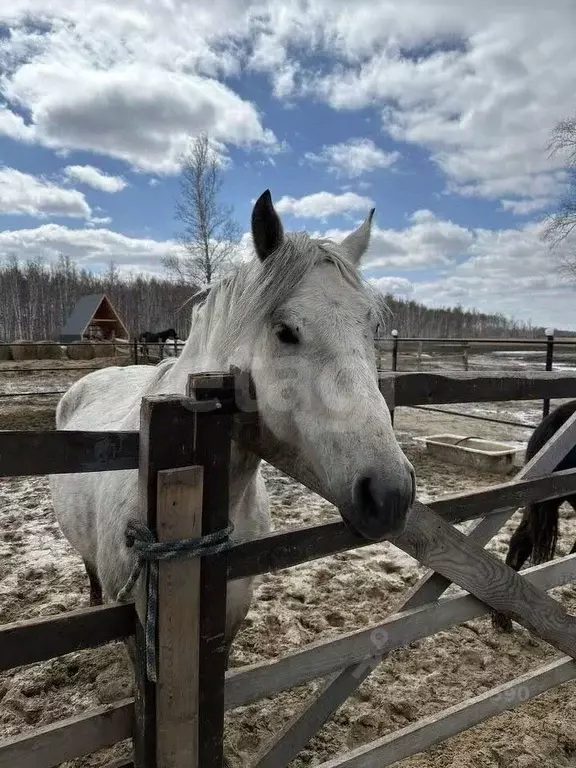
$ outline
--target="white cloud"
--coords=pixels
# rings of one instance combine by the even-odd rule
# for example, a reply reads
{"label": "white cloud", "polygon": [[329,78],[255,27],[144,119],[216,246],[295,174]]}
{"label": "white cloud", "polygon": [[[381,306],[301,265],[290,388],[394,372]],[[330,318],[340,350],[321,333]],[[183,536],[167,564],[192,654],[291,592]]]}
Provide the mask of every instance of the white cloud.
{"label": "white cloud", "polygon": [[59,254],[67,255],[84,268],[93,270],[105,267],[113,260],[119,265],[127,269],[137,269],[160,273],[162,256],[171,253],[176,245],[171,241],[162,241],[146,238],[129,237],[107,229],[97,228],[74,229],[54,224],[46,224],[36,228],[4,231],[0,233],[0,258],[15,252],[22,260],[41,256],[50,261],[57,259]]}
{"label": "white cloud", "polygon": [[[88,7],[82,0],[56,1],[45,7],[32,0],[21,0],[0,13],[11,27],[10,38],[0,41],[0,68],[3,72],[0,89],[8,103],[29,112],[31,121],[29,126],[7,108],[0,113],[0,132],[58,150],[89,150],[121,159],[140,170],[175,173],[189,137],[205,131],[218,143],[274,149],[276,137],[262,125],[261,116],[253,104],[237,95],[232,89],[215,78],[239,71],[239,53],[232,41],[236,35],[249,35],[250,21],[244,12],[249,3],[217,0],[202,10],[181,1],[143,5],[129,0],[119,9],[116,3],[106,0]],[[41,18],[44,29],[41,34],[28,21]]]}
{"label": "white cloud", "polygon": [[[449,266],[459,257],[466,255],[474,240],[474,232],[449,221],[437,219],[430,210],[418,210],[409,217],[410,225],[403,229],[386,229],[379,227],[376,221],[373,223],[369,248],[363,260],[364,269],[371,270],[393,267],[406,270],[444,266]],[[338,241],[344,238],[351,230],[330,229],[326,232],[326,236]]]}
{"label": "white cloud", "polygon": [[0,214],[25,214],[30,216],[43,217],[51,216],[81,218],[88,219],[91,215],[91,209],[84,196],[81,192],[60,187],[50,181],[24,173],[12,168],[2,167],[0,171]]}
{"label": "white cloud", "polygon": [[[273,87],[284,77],[283,98],[318,96],[337,110],[381,109],[383,130],[396,139],[424,147],[445,175],[452,191],[494,200],[505,199],[528,205],[536,198],[556,197],[562,190],[562,158],[549,158],[546,147],[554,123],[566,117],[573,99],[573,72],[576,65],[573,37],[575,20],[573,0],[533,1],[500,4],[500,0],[486,0],[482,5],[448,0],[412,0],[378,3],[359,0],[351,6],[339,0],[315,0],[307,5],[304,24],[300,4],[287,2],[271,11],[271,22],[266,31],[266,49],[275,53],[269,69]],[[315,63],[308,69],[299,56],[299,51],[327,54],[320,70]],[[287,88],[283,72],[292,66],[291,90]]]}
{"label": "white cloud", "polygon": [[550,197],[537,197],[533,199],[523,200],[517,200],[501,199],[501,206],[504,211],[510,211],[516,215],[526,215],[548,208],[554,201],[554,199]]}
{"label": "white cloud", "polygon": [[367,215],[370,208],[374,207],[374,203],[370,198],[361,196],[351,192],[346,192],[341,195],[323,191],[298,198],[287,196],[282,197],[274,206],[279,213],[287,213],[297,217],[324,219],[330,216],[346,214],[352,211],[360,211],[365,210]]}
{"label": "white cloud", "polygon": [[125,179],[119,176],[113,176],[105,173],[91,165],[79,166],[81,165],[72,165],[64,167],[64,173],[66,177],[100,191],[110,193],[115,193],[125,189],[128,185]]}
{"label": "white cloud", "polygon": [[400,157],[400,153],[396,151],[392,152],[386,152],[375,145],[372,140],[364,138],[352,138],[347,141],[323,147],[320,153],[306,153],[305,158],[311,162],[326,165],[329,172],[333,173],[337,176],[343,176],[355,179],[365,173],[379,169],[391,167]]}
{"label": "white cloud", "polygon": [[383,294],[390,294],[404,298],[409,297],[414,291],[414,286],[411,281],[403,277],[387,276],[376,278],[370,278],[369,281],[375,288]]}

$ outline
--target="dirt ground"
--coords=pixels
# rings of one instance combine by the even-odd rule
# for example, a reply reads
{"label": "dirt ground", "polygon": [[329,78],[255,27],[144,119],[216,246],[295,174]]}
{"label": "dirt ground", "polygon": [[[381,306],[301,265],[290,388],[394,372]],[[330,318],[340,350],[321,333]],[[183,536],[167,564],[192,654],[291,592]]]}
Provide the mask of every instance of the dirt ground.
{"label": "dirt ground", "polygon": [[[307,746],[291,768],[313,766],[484,691],[558,657],[559,653],[516,625],[513,636],[495,634],[488,620],[479,618],[391,653]],[[384,543],[318,560],[261,578],[252,608],[233,646],[232,667],[273,658],[317,640],[364,627],[388,616],[423,572],[417,562],[390,544]],[[0,479],[0,624],[87,606],[89,589],[80,559],[63,538],[53,516],[46,477]],[[398,764],[399,768],[551,768],[576,767],[576,687],[571,682]],[[0,674],[0,738],[11,736],[132,695],[132,681],[123,644],[114,644]],[[416,469],[419,498],[424,502],[447,494],[464,493],[504,481],[503,477],[440,462],[429,456],[418,437],[443,431],[500,439],[523,446],[531,430],[505,427],[455,416],[401,408],[395,414],[395,427],[404,449]],[[281,729],[318,686],[319,681],[226,714],[226,750],[234,768],[246,767],[268,738]],[[338,513],[332,506],[268,465],[264,465],[276,529],[326,520]],[[32,397],[9,406],[0,401],[0,429],[53,428],[54,401]],[[538,422],[541,403],[479,405],[483,413]],[[97,768],[129,753],[127,743],[101,753],[64,764],[66,768]],[[576,519],[563,507],[558,555],[567,554],[576,536]],[[488,546],[502,558],[519,518],[518,512]],[[572,612],[576,612],[576,588],[567,584],[551,592]]]}

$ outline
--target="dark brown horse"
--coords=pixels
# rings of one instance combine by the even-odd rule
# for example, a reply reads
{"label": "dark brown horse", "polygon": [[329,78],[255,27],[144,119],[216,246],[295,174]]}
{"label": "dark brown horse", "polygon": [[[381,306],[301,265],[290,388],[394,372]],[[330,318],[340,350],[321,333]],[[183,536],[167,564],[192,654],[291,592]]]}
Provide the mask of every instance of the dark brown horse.
{"label": "dark brown horse", "polygon": [[[531,503],[526,506],[520,524],[511,538],[506,563],[518,572],[529,558],[535,566],[548,561],[554,557],[558,536],[559,508],[565,502],[569,503],[576,512],[576,493],[564,497]],[[547,415],[533,432],[526,449],[525,463],[529,462],[564,424],[576,410],[576,400],[572,400],[556,408]],[[576,444],[559,463],[553,471],[560,471],[576,468]],[[509,618],[499,613],[493,613],[493,624],[498,630],[512,631],[512,623]],[[570,553],[576,553],[576,540]]]}

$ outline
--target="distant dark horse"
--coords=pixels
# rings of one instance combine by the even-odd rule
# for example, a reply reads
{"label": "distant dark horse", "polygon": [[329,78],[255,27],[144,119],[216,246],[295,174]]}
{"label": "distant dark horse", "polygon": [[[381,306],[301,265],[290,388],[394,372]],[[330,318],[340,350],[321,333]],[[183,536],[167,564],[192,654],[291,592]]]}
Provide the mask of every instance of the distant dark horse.
{"label": "distant dark horse", "polygon": [[140,343],[165,343],[169,339],[177,340],[177,332],[173,329],[168,329],[158,333],[153,333],[149,331],[146,331],[140,334],[139,339]]}
{"label": "distant dark horse", "polygon": [[[549,561],[554,557],[558,536],[559,509],[563,502],[568,502],[576,512],[576,493],[564,497],[527,504],[517,529],[511,538],[506,563],[518,572],[530,556],[533,566]],[[558,407],[545,417],[534,431],[527,445],[525,461],[530,461],[564,424],[576,410],[576,400],[572,400]],[[554,472],[576,468],[576,444],[554,469]],[[512,630],[512,621],[501,613],[494,613],[492,621],[495,628],[508,632]],[[576,553],[576,540],[570,553]]]}
{"label": "distant dark horse", "polygon": [[148,360],[149,354],[148,344],[160,343],[164,344],[169,339],[176,341],[177,337],[177,332],[171,328],[158,333],[153,333],[149,331],[146,331],[140,334],[139,341],[142,346],[142,353]]}

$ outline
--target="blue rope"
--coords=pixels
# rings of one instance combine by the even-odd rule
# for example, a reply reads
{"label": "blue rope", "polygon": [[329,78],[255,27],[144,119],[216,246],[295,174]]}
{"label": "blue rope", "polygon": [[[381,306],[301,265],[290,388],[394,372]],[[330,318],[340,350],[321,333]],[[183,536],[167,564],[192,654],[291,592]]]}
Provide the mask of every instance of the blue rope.
{"label": "blue rope", "polygon": [[164,542],[158,542],[154,533],[140,520],[130,520],[127,525],[125,534],[126,546],[136,551],[136,560],[128,581],[118,593],[117,600],[122,603],[128,599],[147,561],[149,565],[149,571],[145,636],[146,666],[148,679],[153,682],[157,682],[156,632],[158,608],[158,561],[163,561],[218,554],[230,548],[229,537],[233,530],[232,524],[221,530],[196,539],[173,540]]}

